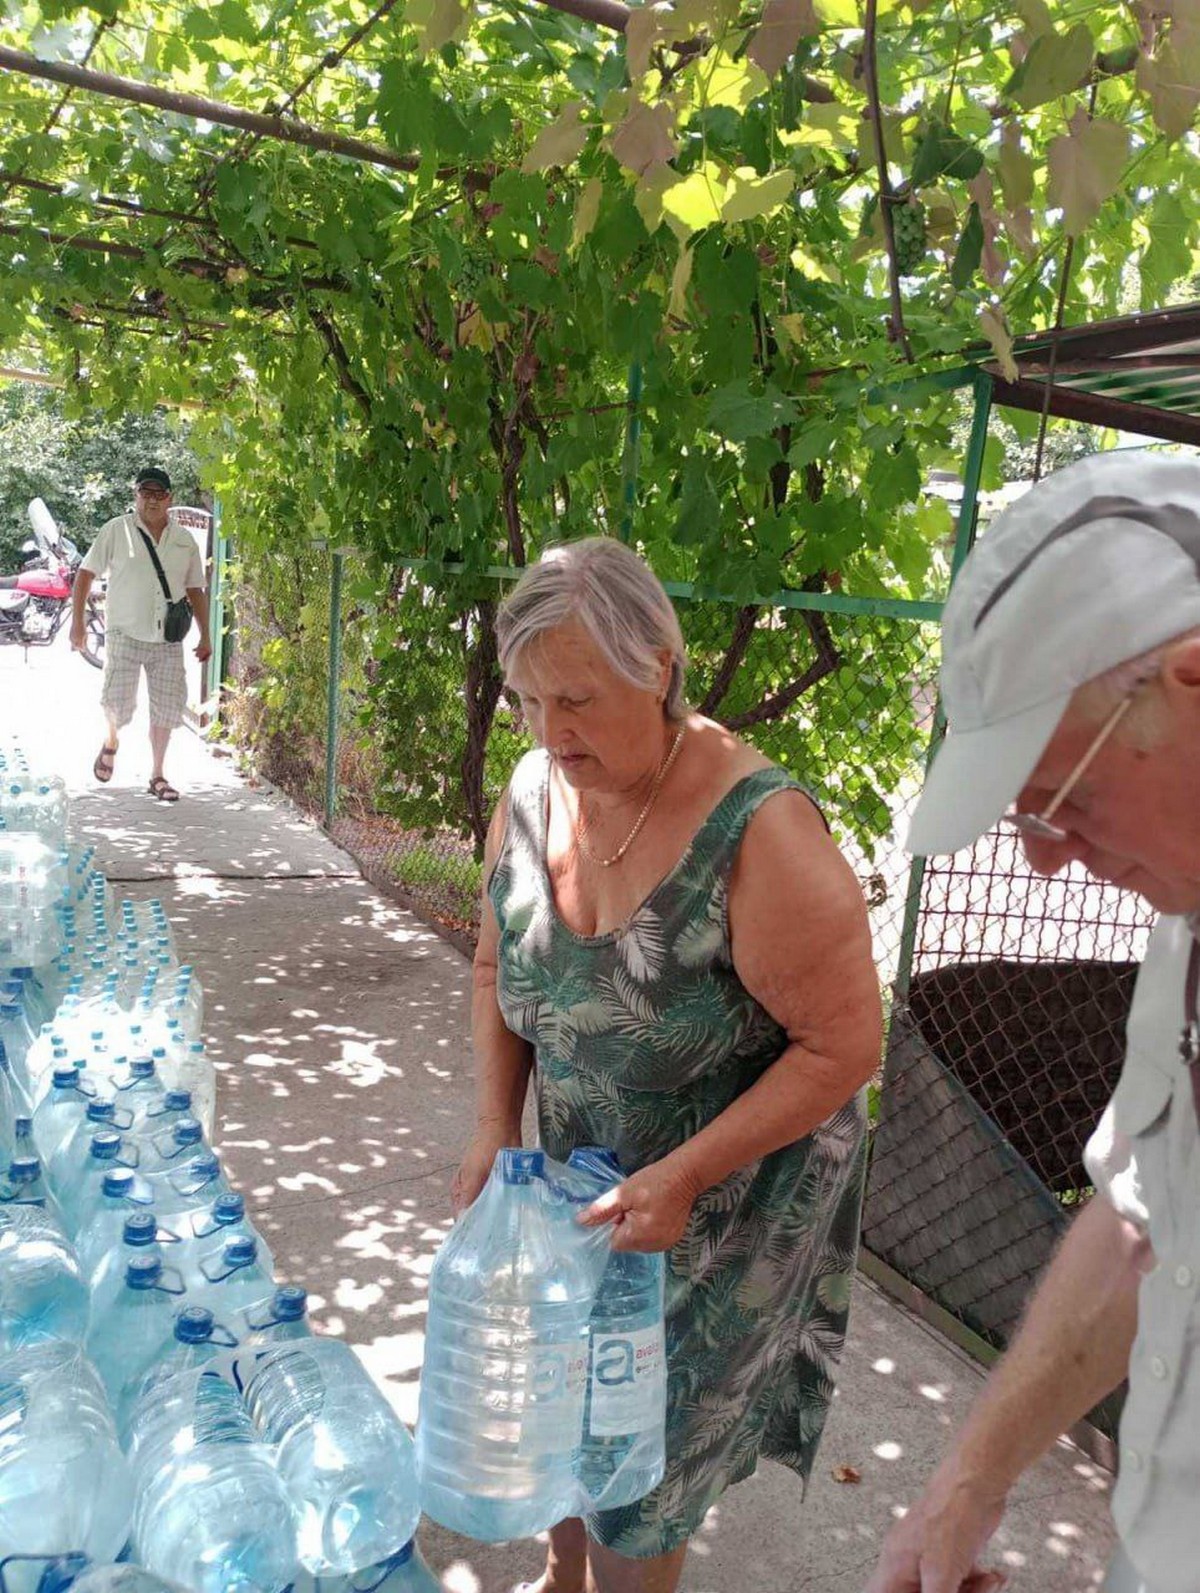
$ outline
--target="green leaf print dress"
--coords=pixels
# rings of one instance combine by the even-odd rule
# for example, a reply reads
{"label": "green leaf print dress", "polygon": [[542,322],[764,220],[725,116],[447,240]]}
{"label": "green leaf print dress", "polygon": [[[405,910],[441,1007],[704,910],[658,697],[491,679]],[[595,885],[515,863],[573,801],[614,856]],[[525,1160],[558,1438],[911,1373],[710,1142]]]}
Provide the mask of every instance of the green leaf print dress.
{"label": "green leaf print dress", "polygon": [[[600,936],[576,935],[557,915],[546,865],[550,758],[539,750],[524,757],[511,780],[507,832],[488,888],[500,929],[498,997],[504,1020],[534,1047],[541,1144],[557,1159],[583,1144],[607,1146],[630,1173],[662,1158],[704,1127],[756,1081],[786,1048],[786,1032],[742,986],[732,964],[727,917],[729,876],[745,826],[763,801],[798,784],[777,767],[745,776],[714,808],[675,867],[620,930]],[[760,1454],[808,1476],[826,1418],[843,1341],[857,1244],[865,1158],[865,1112],[859,1095],[804,1138],[738,1171],[699,1198],[684,1237],[668,1255],[666,1300],[668,1373],[667,1469],[660,1487],[639,1503],[588,1518],[591,1537],[626,1557],[646,1558],[669,1552],[692,1535],[725,1488],[753,1473]]]}

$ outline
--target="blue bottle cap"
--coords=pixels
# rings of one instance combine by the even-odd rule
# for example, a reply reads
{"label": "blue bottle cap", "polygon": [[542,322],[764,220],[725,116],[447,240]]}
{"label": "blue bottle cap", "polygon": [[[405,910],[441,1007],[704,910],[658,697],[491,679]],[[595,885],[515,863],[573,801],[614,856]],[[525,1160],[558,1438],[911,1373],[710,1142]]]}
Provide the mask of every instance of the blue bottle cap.
{"label": "blue bottle cap", "polygon": [[14,1117],[13,1123],[14,1135],[18,1140],[29,1136],[32,1131],[32,1119],[27,1115],[19,1115]]}
{"label": "blue bottle cap", "polygon": [[101,1160],[113,1160],[118,1155],[122,1144],[121,1136],[114,1130],[104,1130],[92,1135],[90,1146],[90,1157]]}
{"label": "blue bottle cap", "polygon": [[126,1167],[117,1167],[105,1173],[102,1182],[102,1192],[105,1197],[124,1198],[129,1194],[134,1177],[133,1169]]}
{"label": "blue bottle cap", "polygon": [[156,1061],[159,1059],[165,1059],[166,1055],[165,1047],[155,1047],[152,1051],[152,1056]]}
{"label": "blue bottle cap", "polygon": [[193,1118],[185,1117],[180,1119],[174,1124],[173,1135],[176,1144],[183,1146],[198,1144],[202,1139],[202,1128],[199,1122]]}
{"label": "blue bottle cap", "polygon": [[191,1164],[194,1174],[201,1178],[206,1179],[216,1176],[219,1171],[219,1163],[215,1154],[209,1153],[195,1159]]}
{"label": "blue bottle cap", "polygon": [[162,1272],[162,1261],[158,1256],[134,1256],[127,1264],[125,1275],[127,1287],[138,1290],[147,1290],[158,1286]]}
{"label": "blue bottle cap", "polygon": [[276,1290],[271,1303],[271,1315],[274,1320],[281,1322],[291,1322],[303,1320],[307,1313],[307,1290],[297,1285],[284,1285]]}
{"label": "blue bottle cap", "polygon": [[498,1153],[498,1167],[502,1181],[509,1185],[526,1185],[545,1176],[545,1154],[539,1149],[528,1150],[507,1148]]}
{"label": "blue bottle cap", "polygon": [[123,1226],[123,1242],[128,1245],[141,1246],[153,1243],[157,1233],[157,1223],[153,1213],[147,1212],[133,1213],[126,1217]]}
{"label": "blue bottle cap", "polygon": [[257,1256],[257,1241],[250,1235],[239,1235],[227,1241],[223,1252],[225,1263],[232,1267],[239,1267],[253,1263]]}
{"label": "blue bottle cap", "polygon": [[174,1329],[174,1337],[178,1342],[192,1344],[205,1342],[211,1338],[214,1326],[214,1315],[208,1308],[197,1306],[189,1306],[181,1309],[176,1315]]}
{"label": "blue bottle cap", "polygon": [[150,1078],[155,1075],[155,1063],[153,1058],[134,1058],[130,1064],[130,1073],[134,1078],[143,1079]]}
{"label": "blue bottle cap", "polygon": [[244,1215],[245,1208],[243,1195],[236,1192],[227,1192],[218,1196],[213,1205],[213,1215],[215,1220],[222,1225],[241,1220]]}
{"label": "blue bottle cap", "polygon": [[87,1119],[94,1122],[112,1120],[115,1115],[115,1103],[107,1100],[92,1100],[88,1105],[86,1111]]}
{"label": "blue bottle cap", "polygon": [[166,1092],[163,1104],[165,1110],[187,1112],[190,1108],[192,1099],[190,1091],[185,1089],[173,1089]]}
{"label": "blue bottle cap", "polygon": [[40,1176],[41,1168],[40,1160],[35,1156],[15,1158],[10,1165],[8,1175],[9,1181],[13,1183],[33,1182]]}
{"label": "blue bottle cap", "polygon": [[55,1066],[52,1075],[52,1087],[59,1089],[70,1089],[78,1082],[79,1070],[77,1064],[65,1064],[60,1066]]}

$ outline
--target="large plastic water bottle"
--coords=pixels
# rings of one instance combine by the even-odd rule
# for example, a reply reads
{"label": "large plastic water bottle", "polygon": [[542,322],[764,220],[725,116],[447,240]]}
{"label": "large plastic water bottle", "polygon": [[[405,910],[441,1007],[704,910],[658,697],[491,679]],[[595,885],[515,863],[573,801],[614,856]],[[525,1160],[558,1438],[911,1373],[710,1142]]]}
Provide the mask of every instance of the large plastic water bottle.
{"label": "large plastic water bottle", "polygon": [[193,1291],[196,1302],[211,1309],[219,1322],[232,1328],[246,1310],[263,1306],[275,1291],[273,1275],[260,1259],[257,1241],[252,1235],[236,1233],[223,1239],[200,1259],[198,1267],[199,1278]]}
{"label": "large plastic water bottle", "polygon": [[225,1191],[191,1209],[178,1211],[169,1218],[169,1227],[179,1243],[172,1253],[173,1264],[181,1269],[187,1289],[193,1292],[203,1287],[206,1281],[202,1266],[209,1258],[219,1254],[226,1240],[239,1235],[256,1240],[258,1264],[273,1276],[274,1264],[270,1251],[262,1237],[246,1218],[244,1198],[239,1192]]}
{"label": "large plastic water bottle", "polygon": [[152,1134],[141,1146],[140,1167],[146,1177],[164,1176],[174,1169],[181,1168],[207,1152],[200,1124],[196,1119],[182,1115],[172,1123]]}
{"label": "large plastic water bottle", "polygon": [[177,1214],[210,1205],[222,1194],[231,1193],[215,1154],[198,1145],[194,1157],[181,1166],[175,1166],[146,1181],[152,1186],[154,1205],[165,1222]]}
{"label": "large plastic water bottle", "polygon": [[107,1130],[123,1133],[131,1126],[128,1114],[122,1113],[119,1119],[115,1102],[107,1098],[95,1097],[88,1101],[81,1118],[77,1121],[70,1134],[61,1141],[58,1150],[49,1163],[48,1172],[51,1183],[56,1190],[65,1193],[78,1179],[91,1150],[91,1141],[96,1133]]}
{"label": "large plastic water bottle", "polygon": [[61,1211],[44,1178],[40,1159],[33,1155],[16,1154],[13,1158],[0,1185],[0,1207],[28,1205],[42,1208],[51,1213],[57,1222],[66,1230]]}
{"label": "large plastic water bottle", "polygon": [[308,1297],[305,1288],[295,1285],[283,1285],[264,1303],[250,1307],[242,1313],[240,1321],[233,1328],[240,1339],[253,1345],[288,1342],[313,1337],[308,1320]]}
{"label": "large plastic water bottle", "polygon": [[488,1542],[533,1535],[577,1512],[579,1490],[576,1476],[587,1382],[589,1317],[610,1247],[605,1229],[578,1225],[580,1173],[548,1160],[541,1151],[501,1150],[479,1199],[458,1219],[435,1259],[430,1281],[427,1339],[421,1383],[417,1446],[422,1506],[439,1524]]}
{"label": "large plastic water bottle", "polygon": [[79,1551],[98,1561],[114,1561],[127,1540],[131,1509],[131,1479],[97,1375],[75,1345],[47,1341],[0,1357],[0,1559],[10,1555],[63,1555]]}
{"label": "large plastic water bottle", "polygon": [[28,1114],[29,1104],[24,1092],[13,1078],[2,1041],[0,1044],[0,1160],[10,1160],[15,1147],[14,1126],[17,1117]]}
{"label": "large plastic water bottle", "polygon": [[81,1345],[86,1335],[89,1315],[89,1295],[76,1258],[56,1218],[41,1205],[11,1203],[0,1207],[0,1354],[48,1339],[59,1339]]}
{"label": "large plastic water bottle", "polygon": [[137,1167],[137,1148],[132,1142],[127,1143],[116,1130],[106,1129],[92,1135],[87,1158],[76,1167],[66,1169],[60,1188],[63,1214],[68,1233],[75,1236],[83,1229],[99,1207],[102,1198],[104,1177],[117,1166]]}
{"label": "large plastic water bottle", "polygon": [[126,1265],[125,1285],[103,1316],[92,1315],[86,1348],[100,1375],[120,1425],[124,1426],[129,1401],[146,1369],[172,1334],[175,1313],[181,1302],[183,1291],[179,1275],[165,1268],[159,1256],[137,1256]]}
{"label": "large plastic water bottle", "polygon": [[153,1211],[142,1209],[125,1216],[119,1243],[111,1248],[100,1258],[90,1279],[92,1313],[98,1322],[103,1320],[114,1305],[118,1295],[124,1287],[129,1262],[139,1257],[152,1257],[162,1261],[163,1253],[158,1241],[158,1225]]}
{"label": "large plastic water bottle", "polygon": [[179,1119],[195,1115],[192,1109],[192,1096],[190,1090],[169,1088],[165,1090],[161,1098],[145,1106],[135,1119],[132,1132],[140,1143],[170,1130]]}
{"label": "large plastic water bottle", "polygon": [[102,1260],[120,1243],[125,1220],[130,1214],[151,1209],[152,1193],[148,1184],[127,1167],[115,1167],[104,1177],[100,1200],[90,1217],[75,1237],[75,1249],[83,1277],[91,1283]]}
{"label": "large plastic water bottle", "polygon": [[234,1387],[190,1355],[184,1311],[175,1329],[184,1328],[185,1340],[177,1340],[179,1359],[174,1367],[170,1357],[160,1362],[144,1397],[135,1404],[128,1427],[135,1481],[133,1556],[151,1570],[198,1593],[277,1593],[291,1583],[295,1559],[295,1529],[291,1507],[281,1481]]}
{"label": "large plastic water bottle", "polygon": [[419,1516],[412,1438],[349,1347],[339,1340],[315,1337],[270,1348],[256,1363],[244,1398],[262,1438],[274,1448],[277,1468],[296,1513],[298,1558],[314,1574],[347,1574],[366,1569],[401,1549],[413,1535]]}
{"label": "large plastic water bottle", "polygon": [[93,1097],[89,1085],[83,1084],[81,1070],[76,1063],[64,1063],[55,1067],[51,1075],[51,1086],[32,1113],[33,1137],[46,1167],[51,1167],[56,1154],[82,1118]]}
{"label": "large plastic water bottle", "polygon": [[[311,1582],[312,1593],[441,1593],[441,1584],[426,1564],[415,1542],[411,1541],[388,1560],[350,1577],[318,1577]],[[308,1593],[302,1582],[297,1582],[297,1593]]]}
{"label": "large plastic water bottle", "polygon": [[130,1112],[135,1121],[139,1115],[162,1100],[166,1092],[166,1086],[157,1074],[155,1059],[151,1056],[134,1056],[129,1063],[128,1072],[117,1084],[116,1100]]}
{"label": "large plastic water bottle", "polygon": [[[613,1509],[643,1499],[661,1481],[665,1467],[665,1429],[667,1382],[664,1319],[665,1262],[662,1254],[611,1253],[592,1310],[590,1322],[589,1378],[578,1474],[592,1510]],[[605,1149],[586,1147],[572,1152],[567,1163],[612,1188],[624,1176],[615,1157]]]}

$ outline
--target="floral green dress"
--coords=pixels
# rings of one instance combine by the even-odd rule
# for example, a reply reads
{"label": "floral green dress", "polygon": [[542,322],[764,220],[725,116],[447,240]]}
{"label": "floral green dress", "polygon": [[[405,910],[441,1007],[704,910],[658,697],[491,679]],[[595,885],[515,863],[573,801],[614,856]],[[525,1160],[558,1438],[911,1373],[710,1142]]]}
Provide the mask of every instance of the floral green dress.
{"label": "floral green dress", "polygon": [[[786,1033],[740,983],[731,958],[727,911],[730,873],[745,825],[765,799],[798,785],[779,768],[764,768],[740,780],[712,811],[677,864],[620,931],[596,936],[576,935],[557,915],[546,865],[549,758],[536,751],[522,760],[511,783],[506,833],[489,888],[500,931],[498,995],[505,1023],[535,1048],[539,1131],[546,1151],[561,1160],[582,1143],[609,1146],[629,1173],[662,1158],[712,1121],[778,1058],[786,1045]],[[691,1536],[725,1488],[753,1473],[760,1455],[781,1461],[807,1479],[825,1423],[844,1336],[857,1244],[865,1158],[865,1115],[860,1095],[806,1137],[744,1168],[699,1197],[684,1237],[668,1255],[666,1304],[668,1376],[667,1467],[660,1487],[639,1503],[589,1518],[589,1535],[618,1553],[640,1559],[667,1553]]]}

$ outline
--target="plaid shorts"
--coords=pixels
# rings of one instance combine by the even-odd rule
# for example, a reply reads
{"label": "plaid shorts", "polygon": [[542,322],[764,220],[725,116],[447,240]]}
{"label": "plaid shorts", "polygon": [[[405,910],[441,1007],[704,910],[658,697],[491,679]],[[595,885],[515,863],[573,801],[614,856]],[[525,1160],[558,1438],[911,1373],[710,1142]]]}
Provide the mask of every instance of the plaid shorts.
{"label": "plaid shorts", "polygon": [[106,655],[100,703],[120,728],[129,723],[134,714],[140,673],[144,667],[147,679],[151,726],[174,729],[182,725],[187,695],[182,643],[144,642],[110,631],[106,640]]}

